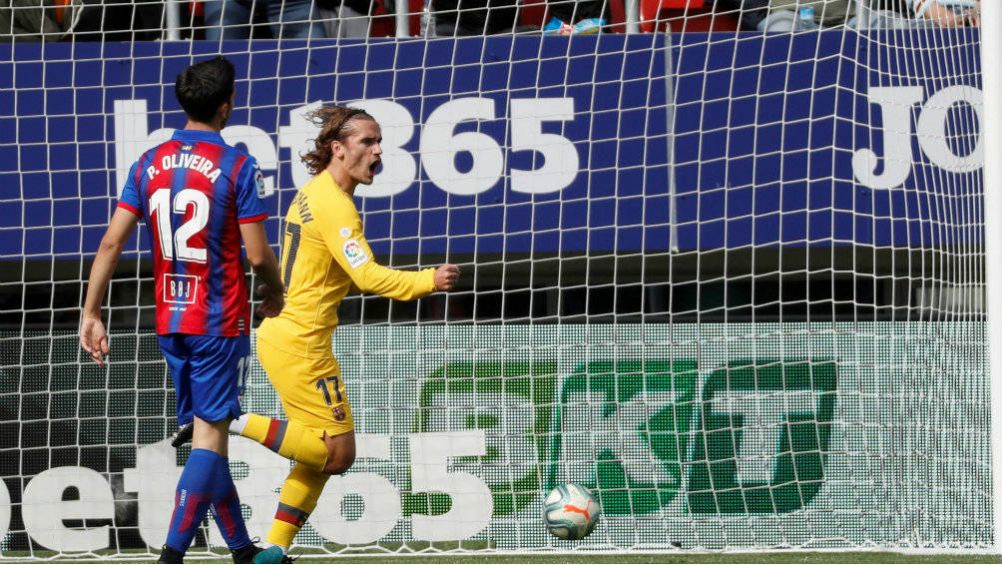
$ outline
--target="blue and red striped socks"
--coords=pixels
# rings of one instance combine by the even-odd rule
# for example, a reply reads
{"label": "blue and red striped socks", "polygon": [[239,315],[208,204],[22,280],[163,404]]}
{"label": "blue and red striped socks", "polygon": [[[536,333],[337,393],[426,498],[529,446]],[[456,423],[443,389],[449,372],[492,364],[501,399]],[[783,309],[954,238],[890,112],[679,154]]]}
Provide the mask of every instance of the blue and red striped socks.
{"label": "blue and red striped socks", "polygon": [[233,550],[248,547],[251,543],[242,514],[240,500],[230,472],[228,458],[221,457],[213,474],[215,479],[213,486],[212,511],[217,525],[229,549]]}
{"label": "blue and red striped socks", "polygon": [[220,461],[226,460],[218,454],[207,449],[193,449],[177,485],[174,510],[171,520],[166,542],[167,546],[182,554],[186,553],[212,502],[216,471]]}

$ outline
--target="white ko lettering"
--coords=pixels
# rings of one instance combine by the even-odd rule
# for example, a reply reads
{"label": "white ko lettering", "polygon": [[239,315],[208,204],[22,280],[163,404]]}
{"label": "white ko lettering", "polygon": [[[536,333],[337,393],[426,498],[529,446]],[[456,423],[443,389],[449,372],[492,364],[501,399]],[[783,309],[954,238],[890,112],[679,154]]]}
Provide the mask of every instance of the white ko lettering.
{"label": "white ko lettering", "polygon": [[922,102],[924,91],[922,86],[871,87],[868,93],[869,102],[878,106],[883,126],[882,135],[883,156],[868,148],[856,149],[852,159],[853,174],[860,183],[871,189],[889,189],[902,186],[910,176],[915,159],[912,153],[912,139],[915,134],[919,146],[931,163],[946,171],[954,173],[971,173],[983,166],[984,158],[980,137],[969,154],[956,155],[947,143],[948,114],[953,107],[959,104],[967,105],[975,112],[978,122],[982,122],[982,92],[974,87],[962,86],[951,86],[934,93],[922,106],[917,121],[917,131],[912,132],[914,106]]}

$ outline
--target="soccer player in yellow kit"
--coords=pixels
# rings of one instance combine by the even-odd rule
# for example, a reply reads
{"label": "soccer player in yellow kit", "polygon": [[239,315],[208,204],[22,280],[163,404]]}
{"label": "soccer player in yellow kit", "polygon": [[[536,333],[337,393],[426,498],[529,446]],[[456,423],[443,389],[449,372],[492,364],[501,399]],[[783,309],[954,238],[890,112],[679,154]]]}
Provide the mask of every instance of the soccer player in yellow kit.
{"label": "soccer player in yellow kit", "polygon": [[298,192],[291,204],[286,219],[281,263],[286,289],[286,305],[279,316],[265,320],[257,332],[257,352],[261,363],[281,399],[288,422],[247,413],[231,423],[231,431],[252,439],[296,462],[281,490],[278,509],[267,539],[271,546],[256,556],[256,563],[277,563],[289,560],[286,555],[292,540],[315,507],[329,475],[347,472],[355,458],[354,423],[339,365],[332,353],[331,339],[338,322],[337,307],[352,288],[399,300],[413,300],[437,291],[452,290],[459,276],[459,267],[450,264],[415,272],[390,269],[377,263],[363,233],[362,223],[352,197],[358,184],[372,184],[381,153],[381,131],[377,122],[362,110],[339,106],[319,109],[311,117],[321,128],[313,150],[302,157],[314,178]]}

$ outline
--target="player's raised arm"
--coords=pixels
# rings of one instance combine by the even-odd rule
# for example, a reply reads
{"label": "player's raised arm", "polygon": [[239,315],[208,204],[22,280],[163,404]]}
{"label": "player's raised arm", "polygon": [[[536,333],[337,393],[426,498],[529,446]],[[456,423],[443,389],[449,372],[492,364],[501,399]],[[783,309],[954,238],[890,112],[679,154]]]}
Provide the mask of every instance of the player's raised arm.
{"label": "player's raised arm", "polygon": [[[394,269],[378,264],[368,243],[361,231],[361,225],[355,213],[355,222],[350,221],[350,216],[346,213],[342,217],[342,211],[322,211],[317,214],[318,221],[327,223],[329,229],[323,229],[324,242],[334,259],[351,279],[354,286],[362,292],[376,294],[392,299],[406,301],[420,298],[438,290],[447,290],[438,286],[435,269],[430,268],[419,271],[409,271]],[[355,226],[347,231],[340,231],[338,227],[346,224]]]}
{"label": "player's raised arm", "polygon": [[104,357],[111,351],[105,327],[101,318],[101,306],[110,280],[113,275],[122,251],[138,221],[139,217],[132,211],[119,207],[114,213],[96,254],[90,273],[85,303],[82,310],[80,332],[80,342],[82,347],[98,365],[104,366]]}
{"label": "player's raised arm", "polygon": [[436,269],[425,269],[421,271],[402,271],[379,265],[364,235],[361,219],[351,198],[357,186],[371,184],[381,162],[381,128],[374,118],[360,109],[342,109],[319,110],[315,116],[322,127],[316,150],[303,157],[308,166],[322,175],[326,173],[333,182],[331,189],[338,193],[330,204],[310,207],[311,213],[317,222],[317,229],[331,255],[352,281],[353,288],[398,300],[413,300],[439,290],[451,290],[458,275],[458,267],[450,266],[438,276]]}

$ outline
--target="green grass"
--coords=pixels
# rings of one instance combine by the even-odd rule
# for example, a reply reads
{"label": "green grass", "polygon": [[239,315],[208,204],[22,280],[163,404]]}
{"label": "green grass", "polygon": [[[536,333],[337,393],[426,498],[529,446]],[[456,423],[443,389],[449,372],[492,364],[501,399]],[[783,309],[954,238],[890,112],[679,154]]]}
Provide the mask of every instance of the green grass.
{"label": "green grass", "polygon": [[[561,555],[495,555],[473,556],[439,555],[385,557],[381,556],[349,557],[344,558],[344,563],[419,563],[475,564],[560,563],[587,564],[624,563],[628,564],[719,563],[1002,563],[1002,556],[968,555],[908,555],[886,552],[874,553],[864,552],[842,553],[812,552],[772,552],[768,553],[698,554],[674,553],[650,554],[583,554]],[[330,562],[331,558],[317,559],[303,557],[298,562]]]}
{"label": "green grass", "polygon": [[[319,553],[315,551],[293,551],[299,556],[298,563],[337,563],[368,564],[383,563],[398,564],[407,563],[478,564],[482,565],[527,563],[534,564],[564,563],[571,564],[600,564],[613,563],[636,564],[711,563],[819,563],[1002,563],[1002,555],[942,554],[905,554],[890,552],[771,552],[749,553],[686,553],[679,551],[667,551],[662,553],[614,554],[575,553],[571,554],[496,554],[492,553],[460,554],[433,553],[421,555],[368,554],[350,553],[335,555]],[[107,558],[98,557],[56,558],[53,554],[43,555],[36,551],[36,560],[25,554],[0,556],[0,563],[87,563],[108,562]],[[221,554],[218,558],[210,558],[203,553],[189,556],[188,563],[231,563],[229,556]],[[119,563],[154,563],[156,558],[137,556],[131,559],[120,560]]]}

